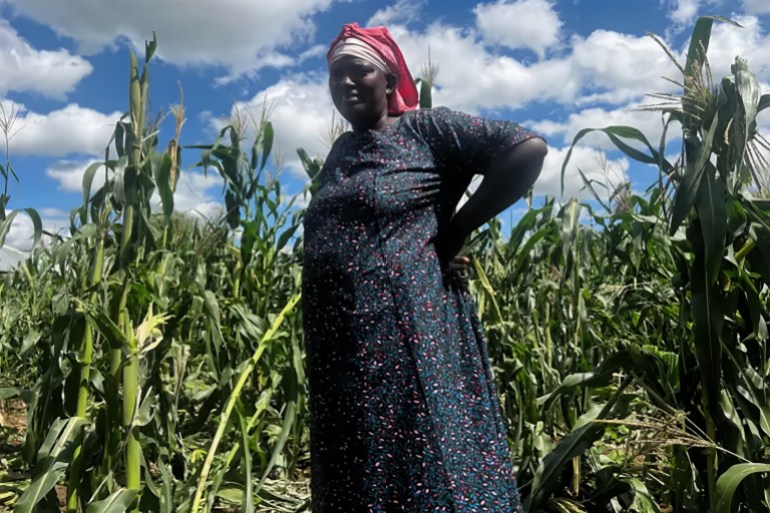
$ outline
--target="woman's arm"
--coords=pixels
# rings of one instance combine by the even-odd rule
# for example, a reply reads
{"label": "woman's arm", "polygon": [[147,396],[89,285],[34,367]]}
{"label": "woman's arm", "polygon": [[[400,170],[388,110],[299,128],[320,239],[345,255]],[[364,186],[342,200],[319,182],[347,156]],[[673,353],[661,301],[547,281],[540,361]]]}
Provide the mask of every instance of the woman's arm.
{"label": "woman's arm", "polygon": [[483,175],[483,180],[475,192],[453,217],[444,234],[440,234],[437,242],[439,254],[444,262],[448,262],[460,252],[468,235],[474,230],[514,203],[530,189],[539,175],[548,150],[544,140],[536,137],[521,142],[495,159]]}

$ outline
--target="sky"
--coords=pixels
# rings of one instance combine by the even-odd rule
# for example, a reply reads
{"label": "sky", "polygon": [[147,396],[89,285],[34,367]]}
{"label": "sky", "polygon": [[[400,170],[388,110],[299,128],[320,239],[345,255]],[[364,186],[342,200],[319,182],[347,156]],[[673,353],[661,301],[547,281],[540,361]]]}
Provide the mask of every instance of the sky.
{"label": "sky", "polygon": [[[677,91],[677,87],[663,77],[677,78],[677,68],[647,33],[658,34],[681,63],[694,20],[700,15],[717,14],[736,20],[743,28],[717,23],[714,29],[709,57],[715,78],[727,74],[736,54],[745,57],[768,93],[770,88],[770,0],[502,0],[478,3],[474,0],[139,0],[118,3],[101,0],[0,0],[0,103],[5,111],[19,111],[8,142],[8,156],[21,180],[8,183],[9,209],[37,208],[47,229],[66,232],[70,210],[81,204],[81,177],[89,164],[101,158],[119,116],[127,109],[128,55],[131,48],[142,56],[145,41],[157,33],[158,50],[151,64],[151,104],[154,111],[164,113],[180,101],[179,90],[183,90],[187,118],[182,133],[182,145],[210,143],[233,113],[258,118],[265,103],[270,106],[283,187],[288,196],[302,193],[306,180],[295,151],[300,146],[314,156],[325,157],[334,110],[326,86],[325,49],[344,23],[356,21],[365,26],[386,24],[400,45],[415,77],[429,60],[438,67],[433,104],[488,117],[515,121],[545,136],[551,149],[534,192],[539,197],[560,194],[560,168],[572,139],[580,128],[631,124],[657,142],[662,130],[660,114],[639,110],[640,105],[654,102],[647,93]],[[576,148],[566,175],[566,195],[589,196],[576,169],[612,188],[627,180],[635,191],[642,191],[658,177],[654,169],[637,165],[612,150],[606,139],[591,135]],[[175,195],[177,209],[208,218],[221,212],[222,181],[193,167],[198,155],[192,150],[183,151],[183,172]],[[6,244],[21,249],[30,248],[31,222],[20,214],[10,232]],[[174,121],[168,116],[161,127],[161,148],[173,135]],[[5,139],[0,133],[0,158],[6,163]],[[764,117],[760,126],[770,128],[770,119]],[[506,213],[514,219],[519,204]]]}

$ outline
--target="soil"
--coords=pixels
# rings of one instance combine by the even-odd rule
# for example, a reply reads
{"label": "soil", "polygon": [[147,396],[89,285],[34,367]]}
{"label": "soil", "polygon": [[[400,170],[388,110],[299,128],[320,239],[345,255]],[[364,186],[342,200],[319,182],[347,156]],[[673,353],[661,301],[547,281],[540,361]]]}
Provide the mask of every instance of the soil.
{"label": "soil", "polygon": [[[21,459],[21,452],[26,428],[27,412],[26,405],[20,401],[0,402],[0,513],[11,513],[22,489],[29,483],[29,475],[25,471]],[[290,496],[309,497],[309,469],[297,469],[295,479],[292,483],[286,483],[287,488],[281,492]],[[55,489],[61,511],[65,511],[67,486],[56,484]],[[235,513],[239,510],[217,505],[216,511],[223,513]],[[275,511],[271,505],[270,509],[259,509],[259,512]],[[300,509],[300,511],[309,511],[309,503]]]}
{"label": "soil", "polygon": [[13,504],[18,498],[16,491],[28,476],[20,472],[21,466],[19,460],[20,453],[25,434],[27,412],[24,403],[17,401],[0,402],[0,513],[13,511]]}

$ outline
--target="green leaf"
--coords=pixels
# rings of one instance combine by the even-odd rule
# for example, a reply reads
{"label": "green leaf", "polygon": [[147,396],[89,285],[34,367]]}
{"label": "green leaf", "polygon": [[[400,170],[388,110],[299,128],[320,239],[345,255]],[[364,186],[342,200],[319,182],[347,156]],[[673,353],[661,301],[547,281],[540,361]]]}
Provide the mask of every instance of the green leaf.
{"label": "green leaf", "polygon": [[254,247],[259,236],[259,223],[256,221],[250,221],[241,223],[243,230],[241,237],[240,254],[244,267],[247,267],[253,256]]}
{"label": "green leaf", "polygon": [[35,399],[35,394],[32,390],[28,390],[14,387],[8,388],[0,388],[0,401],[6,401],[10,399],[18,398],[29,404]]}
{"label": "green leaf", "polygon": [[254,512],[254,495],[252,479],[252,456],[249,444],[249,426],[241,403],[239,399],[236,409],[240,426],[242,454],[243,460],[242,464],[244,475],[244,486],[243,495],[241,503],[241,511],[250,512]]}
{"label": "green leaf", "polygon": [[755,473],[766,473],[770,472],[770,464],[746,463],[734,465],[721,475],[717,481],[716,485],[717,503],[716,510],[722,512],[727,512],[731,511],[731,505],[734,493],[741,482],[748,476]]}
{"label": "green leaf", "polygon": [[157,40],[155,31],[153,31],[152,40],[145,42],[145,63],[149,62],[153,56],[157,48]]}
{"label": "green leaf", "polygon": [[572,198],[562,211],[561,235],[562,241],[562,256],[565,263],[570,262],[570,255],[573,250],[573,245],[576,239],[580,223],[580,216],[582,209],[582,205],[577,198]]}
{"label": "green leaf", "polygon": [[722,179],[717,179],[715,167],[708,162],[706,173],[706,179],[702,181],[698,193],[696,207],[702,231],[704,246],[704,253],[708,284],[712,284],[716,281],[724,254],[727,229],[727,214],[725,206],[725,188]]}
{"label": "green leaf", "polygon": [[89,504],[86,509],[86,513],[120,513],[124,512],[130,507],[137,497],[138,493],[138,490],[119,489],[105,499],[100,501],[96,501]]}
{"label": "green leaf", "polygon": [[762,99],[761,86],[755,75],[749,71],[747,60],[736,56],[736,62],[731,67],[735,77],[735,84],[744,108],[743,113],[745,117],[743,121],[746,127],[750,126],[755,121],[759,106]]}
{"label": "green leaf", "polygon": [[710,280],[706,259],[707,248],[703,247],[697,250],[691,276],[693,330],[695,351],[702,378],[702,384],[712,412],[718,411],[722,372],[722,348],[720,339],[723,323],[723,313],[724,307],[718,285]]}
{"label": "green leaf", "polygon": [[[685,69],[685,96],[691,95],[693,91],[695,81],[691,78],[701,75],[706,55],[708,51],[713,24],[715,20],[722,21],[736,25],[736,23],[723,17],[709,16],[702,16],[697,19],[690,38]],[[698,113],[692,110],[694,106],[690,102],[685,102],[684,107],[684,127],[687,131],[693,127],[693,123],[698,117]]]}
{"label": "green leaf", "polygon": [[581,373],[569,374],[555,390],[537,399],[538,406],[542,406],[545,411],[549,410],[553,405],[554,401],[564,394],[571,391],[580,386],[584,387],[605,386],[610,383],[614,375],[619,369],[624,368],[631,370],[632,361],[631,356],[628,351],[624,350],[613,354],[602,362],[594,371]]}
{"label": "green leaf", "polygon": [[[537,511],[545,502],[550,491],[558,487],[561,481],[559,477],[563,469],[573,458],[582,454],[592,446],[594,442],[600,439],[605,430],[605,424],[591,421],[581,425],[568,433],[549,454],[545,456],[536,470],[531,493],[524,506],[525,511]],[[627,402],[618,402],[626,385],[622,385],[596,416],[596,420],[604,419],[624,413],[627,408]]]}
{"label": "green leaf", "polygon": [[525,270],[527,262],[529,261],[531,251],[537,244],[551,233],[551,230],[547,227],[540,229],[527,238],[523,245],[517,250],[516,263],[513,268],[514,270],[510,277],[517,277]]}
{"label": "green leaf", "polygon": [[[641,131],[634,127],[628,126],[611,126],[604,128],[588,128],[580,130],[573,139],[562,166],[561,171],[561,193],[564,194],[564,188],[565,172],[574,148],[581,139],[586,135],[592,132],[598,131],[607,135],[616,147],[630,158],[648,164],[658,165],[662,163],[664,167],[663,171],[669,172],[673,167],[658,151],[654,149],[650,143]],[[650,151],[649,155],[629,145],[624,139],[641,143]]]}
{"label": "green leaf", "polygon": [[291,238],[296,232],[300,226],[299,224],[294,224],[284,231],[280,236],[276,244],[275,251],[280,252],[286,245]]}
{"label": "green leaf", "polygon": [[[685,77],[693,77],[701,73],[710,42],[711,33],[714,21],[712,17],[699,17],[697,20],[690,38],[685,69]],[[688,83],[685,78],[685,94],[691,93],[692,83]],[[685,117],[693,115],[685,109]]]}
{"label": "green leaf", "polygon": [[302,148],[297,148],[297,153],[301,160],[304,169],[311,181],[316,179],[321,170],[321,166],[317,162],[310,158],[306,151]]}
{"label": "green leaf", "polygon": [[477,259],[473,257],[472,262],[476,275],[486,295],[487,299],[491,302],[493,310],[492,319],[491,319],[494,324],[498,324],[503,321],[503,317],[495,296],[495,292],[483,268]]}
{"label": "green leaf", "polygon": [[736,56],[736,61],[732,68],[735,80],[735,89],[739,96],[738,100],[742,106],[731,120],[731,124],[733,128],[733,135],[729,141],[735,152],[736,167],[733,171],[733,183],[738,183],[741,175],[740,169],[745,159],[745,154],[750,139],[750,129],[754,124],[759,111],[758,107],[761,100],[761,86],[755,75],[749,71],[747,61]]}
{"label": "green leaf", "polygon": [[87,302],[77,299],[73,299],[79,308],[86,314],[88,323],[96,329],[98,333],[104,336],[110,346],[115,349],[121,348],[128,343],[126,335],[104,311],[96,305],[92,305]]}
{"label": "green leaf", "polygon": [[219,304],[217,297],[211,290],[205,290],[203,294],[203,302],[205,309],[206,315],[210,320],[209,325],[212,331],[212,339],[215,351],[218,351],[224,341],[224,339],[220,328],[221,318]]}
{"label": "green leaf", "polygon": [[125,155],[118,159],[113,169],[114,173],[114,178],[112,190],[112,194],[115,200],[122,209],[126,202],[125,180],[128,163],[128,159]]}
{"label": "green leaf", "polygon": [[600,438],[604,432],[605,426],[597,423],[588,423],[568,433],[558,444],[541,462],[536,471],[531,493],[525,504],[525,511],[538,511],[537,507],[545,502],[548,492],[557,487],[561,481],[559,477],[564,467],[575,457],[582,454],[592,446],[594,442]]}
{"label": "green leaf", "polygon": [[240,221],[240,205],[236,196],[231,190],[227,190],[225,194],[226,219],[229,226],[233,229],[237,227]]}
{"label": "green leaf", "polygon": [[764,110],[769,107],[770,107],[770,94],[765,94],[763,95],[762,95],[757,106],[757,113],[758,113]]}
{"label": "green leaf", "polygon": [[10,161],[6,161],[7,167],[7,171],[9,171],[16,182],[19,182],[19,179]]}
{"label": "green leaf", "polygon": [[223,501],[233,504],[241,504],[244,493],[244,488],[242,485],[235,483],[230,483],[218,489],[215,495]]}
{"label": "green leaf", "polygon": [[274,131],[272,123],[268,121],[264,125],[262,133],[262,157],[260,167],[263,170],[271,153],[274,139]]}
{"label": "green leaf", "polygon": [[432,83],[427,80],[421,80],[420,89],[419,100],[419,104],[421,109],[428,109],[432,107]]}
{"label": "green leaf", "polygon": [[155,183],[160,197],[164,216],[168,219],[172,215],[174,208],[174,196],[171,181],[171,173],[172,161],[170,157],[167,153],[158,154],[156,153],[150,158]]}
{"label": "green leaf", "polygon": [[634,490],[634,501],[631,507],[640,513],[660,513],[660,508],[656,502],[656,498],[652,495],[646,485],[641,479],[631,478],[627,480]]}
{"label": "green leaf", "polygon": [[116,124],[115,129],[113,133],[113,137],[115,142],[116,151],[118,158],[120,158],[126,155],[125,146],[125,123],[120,119]]}
{"label": "green leaf", "polygon": [[[763,229],[761,230],[757,230],[756,249],[749,256],[751,264],[752,270],[759,273],[762,279],[769,288],[770,286],[770,230]],[[758,252],[758,256],[753,253]]]}
{"label": "green leaf", "polygon": [[88,204],[91,197],[91,192],[92,184],[95,174],[104,164],[104,162],[95,162],[89,165],[84,173],[82,181],[82,186],[83,204],[84,206]]}
{"label": "green leaf", "polygon": [[32,247],[37,246],[41,238],[43,229],[41,219],[37,211],[31,208],[24,208],[22,209],[14,210],[2,221],[0,221],[0,247],[3,247],[5,240],[13,222],[18,213],[23,212],[29,216],[33,224],[33,238]]}
{"label": "green leaf", "polygon": [[683,179],[678,185],[675,196],[672,212],[672,217],[670,229],[670,234],[674,234],[687,216],[698,194],[702,178],[711,154],[711,150],[714,137],[718,122],[718,115],[715,115],[706,137],[701,141],[697,151],[697,157],[688,156],[688,160]]}
{"label": "green leaf", "polygon": [[289,436],[297,418],[298,404],[298,397],[297,376],[292,367],[288,367],[286,372],[284,392],[286,395],[286,405],[285,412],[280,434],[273,449],[270,459],[255,490],[257,494],[262,487],[270,472],[277,462],[282,453]]}
{"label": "green leaf", "polygon": [[36,511],[36,506],[62,478],[71,460],[77,441],[81,438],[87,421],[83,418],[75,417],[67,419],[57,419],[52,425],[38,453],[36,467],[36,473],[31,483],[26,489],[16,505],[16,512],[21,513],[32,513]]}

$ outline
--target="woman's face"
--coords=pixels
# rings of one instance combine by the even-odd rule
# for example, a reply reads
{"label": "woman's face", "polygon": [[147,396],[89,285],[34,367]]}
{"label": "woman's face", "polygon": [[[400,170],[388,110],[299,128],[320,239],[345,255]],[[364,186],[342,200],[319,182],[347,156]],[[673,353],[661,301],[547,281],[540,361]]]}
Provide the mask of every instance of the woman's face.
{"label": "woman's face", "polygon": [[329,68],[329,87],[334,104],[343,117],[350,122],[354,129],[375,128],[380,121],[387,119],[388,96],[393,90],[395,79],[392,75],[387,74],[365,59],[346,55],[337,60]]}

